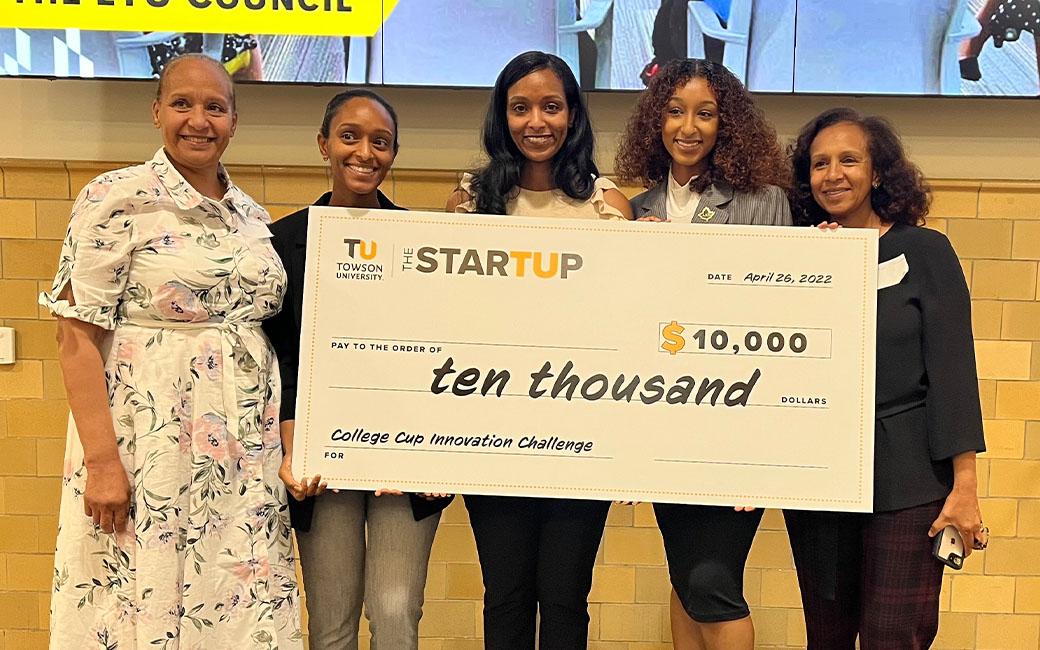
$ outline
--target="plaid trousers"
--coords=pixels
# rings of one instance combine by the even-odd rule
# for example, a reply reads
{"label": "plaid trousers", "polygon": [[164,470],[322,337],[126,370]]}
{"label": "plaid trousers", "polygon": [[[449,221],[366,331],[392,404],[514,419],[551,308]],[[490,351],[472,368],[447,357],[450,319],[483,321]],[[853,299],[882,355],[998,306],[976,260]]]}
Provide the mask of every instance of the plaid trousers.
{"label": "plaid trousers", "polygon": [[944,566],[932,556],[932,539],[926,534],[943,507],[943,499],[935,502],[895,511],[868,514],[785,511],[805,614],[808,650],[854,650],[858,634],[861,650],[925,650],[931,646],[938,629],[939,600]]}

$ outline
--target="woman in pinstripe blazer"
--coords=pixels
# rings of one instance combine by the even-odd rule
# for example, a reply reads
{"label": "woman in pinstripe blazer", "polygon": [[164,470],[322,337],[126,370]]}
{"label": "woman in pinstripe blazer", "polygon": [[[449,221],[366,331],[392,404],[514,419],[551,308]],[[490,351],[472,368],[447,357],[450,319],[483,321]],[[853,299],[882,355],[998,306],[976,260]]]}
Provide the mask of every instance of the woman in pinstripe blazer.
{"label": "woman in pinstripe blazer", "polygon": [[[784,190],[790,174],[778,138],[737,78],[721,65],[705,60],[679,60],[668,63],[656,73],[639,99],[621,142],[615,168],[622,180],[640,182],[649,189],[630,201],[636,219],[646,221],[679,221],[707,224],[792,225],[792,216]],[[754,629],[743,593],[743,570],[762,513],[753,509],[655,503],[655,512],[664,541],[672,585],[671,618],[674,645],[677,650],[753,650]]]}

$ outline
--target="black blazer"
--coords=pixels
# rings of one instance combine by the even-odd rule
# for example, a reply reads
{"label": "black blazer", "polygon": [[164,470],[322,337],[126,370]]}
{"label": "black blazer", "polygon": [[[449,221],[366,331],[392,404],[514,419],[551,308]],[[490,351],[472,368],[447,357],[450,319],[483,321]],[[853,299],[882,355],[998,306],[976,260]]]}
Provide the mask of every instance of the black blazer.
{"label": "black blazer", "polygon": [[[282,386],[280,420],[295,419],[299,357],[303,310],[303,291],[306,263],[306,248],[308,224],[308,209],[304,208],[273,223],[270,228],[273,235],[272,245],[284,264],[287,280],[281,311],[275,316],[262,322],[262,327],[277,354]],[[289,495],[288,502],[293,527],[300,531],[309,531],[313,512],[313,497],[301,502]],[[416,495],[410,495],[413,515],[418,520],[439,512],[450,503],[450,499],[437,499],[430,501]],[[382,193],[377,190],[380,209],[401,210]],[[331,192],[326,192],[312,205],[329,206]]]}
{"label": "black blazer", "polygon": [[952,458],[962,452],[985,450],[970,312],[970,296],[958,258],[946,236],[928,228],[896,224],[879,239],[879,263],[895,264],[906,271],[902,277],[888,280],[894,284],[877,289],[877,329],[874,512],[882,512],[907,508],[945,498],[953,487]]}

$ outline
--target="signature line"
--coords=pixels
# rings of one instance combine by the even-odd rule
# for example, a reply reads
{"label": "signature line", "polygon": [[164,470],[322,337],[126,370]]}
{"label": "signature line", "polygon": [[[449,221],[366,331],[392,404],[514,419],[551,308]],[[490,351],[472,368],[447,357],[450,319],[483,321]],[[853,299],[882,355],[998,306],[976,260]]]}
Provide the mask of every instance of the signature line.
{"label": "signature line", "polygon": [[574,346],[540,345],[532,344],[498,343],[459,341],[414,340],[395,338],[387,338],[332,336],[333,340],[347,340],[393,342],[412,343],[431,343],[445,345],[462,345],[529,348],[550,349],[575,350],[607,351],[616,352],[618,348]]}
{"label": "signature line", "polygon": [[435,449],[406,449],[387,447],[336,445],[324,445],[328,449],[342,449],[415,452],[432,453],[471,454],[506,456],[535,456],[557,458],[571,458],[605,460],[613,460],[612,456],[592,456],[575,454],[565,455],[530,452],[505,452],[447,449],[443,450]]}
{"label": "signature line", "polygon": [[803,469],[815,469],[828,470],[829,466],[786,464],[758,463],[735,462],[725,461],[715,461],[695,460],[677,459],[655,458],[655,462],[696,464],[715,465],[750,466],[759,467],[796,468]]}

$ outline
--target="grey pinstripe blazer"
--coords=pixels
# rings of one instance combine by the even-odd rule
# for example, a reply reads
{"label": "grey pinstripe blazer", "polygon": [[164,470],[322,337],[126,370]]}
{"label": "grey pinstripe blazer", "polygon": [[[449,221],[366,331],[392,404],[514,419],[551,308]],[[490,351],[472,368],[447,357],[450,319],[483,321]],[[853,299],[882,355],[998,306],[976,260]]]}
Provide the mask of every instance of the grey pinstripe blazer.
{"label": "grey pinstripe blazer", "polygon": [[[720,182],[708,186],[702,194],[691,222],[705,224],[770,225],[791,226],[793,222],[787,197],[781,188],[770,185],[755,193],[747,193],[736,191],[726,183]],[[649,215],[667,218],[667,180],[653,188],[634,197],[630,202],[635,219]]]}

